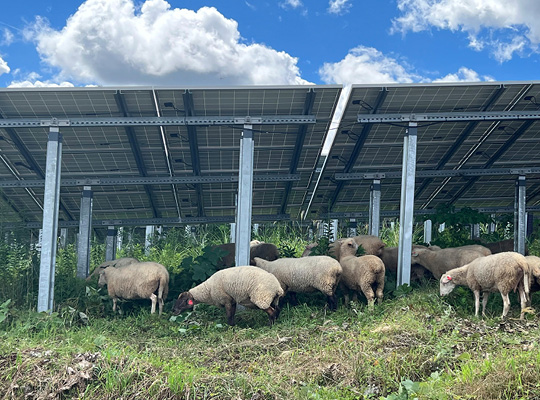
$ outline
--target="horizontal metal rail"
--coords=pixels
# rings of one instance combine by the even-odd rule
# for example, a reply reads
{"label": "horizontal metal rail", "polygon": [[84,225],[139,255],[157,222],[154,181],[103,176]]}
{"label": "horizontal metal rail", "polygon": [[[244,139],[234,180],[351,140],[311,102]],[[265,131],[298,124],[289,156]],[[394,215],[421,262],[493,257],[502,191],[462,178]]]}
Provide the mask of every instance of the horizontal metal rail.
{"label": "horizontal metal rail", "polygon": [[502,111],[498,112],[459,112],[437,113],[383,114],[358,114],[357,119],[358,123],[378,123],[423,122],[441,122],[464,121],[489,121],[512,120],[521,120],[540,119],[540,111]]}

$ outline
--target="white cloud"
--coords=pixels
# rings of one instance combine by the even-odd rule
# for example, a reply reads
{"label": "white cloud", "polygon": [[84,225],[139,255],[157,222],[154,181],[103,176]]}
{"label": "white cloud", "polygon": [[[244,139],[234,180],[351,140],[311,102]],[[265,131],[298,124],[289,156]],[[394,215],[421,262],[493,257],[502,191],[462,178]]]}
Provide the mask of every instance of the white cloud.
{"label": "white cloud", "polygon": [[540,0],[467,0],[398,0],[398,8],[403,14],[394,20],[392,31],[405,33],[408,31],[417,32],[433,28],[455,31],[461,31],[468,34],[470,47],[476,50],[489,48],[498,60],[502,62],[511,58],[515,52],[526,54],[524,50],[535,51],[540,43]]}
{"label": "white cloud", "polygon": [[3,73],[8,73],[10,72],[10,68],[5,60],[4,61],[2,57],[0,57],[0,75],[5,74]]}
{"label": "white cloud", "polygon": [[416,73],[413,68],[405,62],[400,62],[398,59],[385,55],[375,48],[359,46],[350,51],[341,61],[334,63],[325,63],[319,70],[319,74],[324,82],[330,84],[334,83],[347,85],[354,84],[410,83],[415,82],[423,83],[430,82],[461,82],[490,81],[494,80],[491,76],[481,76],[478,72],[466,67],[461,67],[456,73],[449,73],[445,76],[436,79]]}
{"label": "white cloud", "polygon": [[15,37],[12,31],[5,27],[2,30],[0,37],[1,37],[0,41],[0,45],[4,45],[7,46],[13,43]]}
{"label": "white cloud", "polygon": [[319,74],[324,82],[329,83],[349,84],[372,83],[411,83],[419,77],[410,72],[394,58],[388,57],[375,48],[362,46],[359,46],[349,51],[343,60],[336,63],[325,63],[319,70]]}
{"label": "white cloud", "polygon": [[328,12],[332,14],[341,15],[347,12],[350,8],[351,7],[350,0],[330,0],[329,3]]}
{"label": "white cloud", "polygon": [[26,80],[22,81],[14,81],[7,86],[11,88],[16,87],[23,87],[27,88],[34,87],[74,87],[73,83],[67,82],[56,83],[51,81],[41,81],[37,80],[35,81]]}
{"label": "white cloud", "polygon": [[60,70],[60,79],[107,85],[115,84],[190,85],[273,84],[297,84],[308,83],[300,77],[297,59],[284,52],[280,52],[260,44],[242,44],[236,21],[226,18],[214,8],[204,7],[196,11],[185,9],[172,9],[165,0],[146,0],[138,10],[132,0],[86,0],[67,21],[66,25],[60,32],[50,28],[44,20],[38,18],[28,35],[36,41],[38,51],[45,62]]}
{"label": "white cloud", "polygon": [[303,6],[303,4],[301,0],[286,0],[280,3],[281,8],[282,7],[285,7],[298,8]]}
{"label": "white cloud", "polygon": [[467,82],[488,81],[493,81],[494,79],[489,76],[481,76],[475,71],[471,69],[465,67],[461,67],[457,73],[452,73],[440,78],[433,80],[433,82]]}

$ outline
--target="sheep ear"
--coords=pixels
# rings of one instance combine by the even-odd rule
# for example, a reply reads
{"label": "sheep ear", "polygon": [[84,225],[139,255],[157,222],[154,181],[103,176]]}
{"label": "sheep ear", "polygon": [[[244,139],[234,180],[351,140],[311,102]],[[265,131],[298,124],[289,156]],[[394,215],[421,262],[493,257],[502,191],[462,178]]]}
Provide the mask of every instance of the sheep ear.
{"label": "sheep ear", "polygon": [[444,275],[441,281],[445,284],[451,281],[452,279],[453,278],[449,275]]}
{"label": "sheep ear", "polygon": [[413,250],[411,254],[413,257],[418,256],[418,252],[415,250]]}

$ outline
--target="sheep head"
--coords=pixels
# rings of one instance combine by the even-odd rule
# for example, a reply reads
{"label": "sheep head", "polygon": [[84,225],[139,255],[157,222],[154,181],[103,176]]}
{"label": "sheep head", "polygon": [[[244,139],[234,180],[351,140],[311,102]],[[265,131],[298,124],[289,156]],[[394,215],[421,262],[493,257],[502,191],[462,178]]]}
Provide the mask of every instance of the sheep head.
{"label": "sheep head", "polygon": [[188,309],[192,309],[195,304],[195,301],[191,293],[187,292],[182,292],[179,296],[174,306],[172,311],[173,315],[178,315],[184,311]]}
{"label": "sheep head", "polygon": [[[105,270],[107,269],[102,269],[99,273],[98,287],[102,287],[107,284],[107,278],[105,274]],[[108,267],[111,268],[113,267]]]}
{"label": "sheep head", "polygon": [[340,257],[355,255],[358,249],[358,245],[354,239],[352,238],[349,238],[345,239],[341,239],[336,243],[339,243],[340,247]]}
{"label": "sheep head", "polygon": [[444,273],[440,280],[440,295],[443,296],[448,295],[454,289],[456,285],[451,275],[445,274]]}

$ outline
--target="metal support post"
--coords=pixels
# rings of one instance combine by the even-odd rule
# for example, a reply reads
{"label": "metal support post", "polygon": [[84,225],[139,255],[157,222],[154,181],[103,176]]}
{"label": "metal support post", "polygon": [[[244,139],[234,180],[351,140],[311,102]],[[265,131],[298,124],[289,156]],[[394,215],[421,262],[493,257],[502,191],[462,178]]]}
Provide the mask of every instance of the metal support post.
{"label": "metal support post", "polygon": [[236,223],[230,223],[230,241],[231,243],[235,243],[236,239]]}
{"label": "metal support post", "polygon": [[106,243],[105,260],[107,261],[114,260],[116,257],[116,248],[115,244],[116,238],[116,230],[114,226],[109,226],[107,232]]}
{"label": "metal support post", "polygon": [[425,221],[424,222],[424,243],[430,244],[432,239],[432,222],[431,220],[427,220]]}
{"label": "metal support post", "polygon": [[116,251],[118,251],[122,249],[123,241],[123,227],[119,227],[117,231],[116,242]]}
{"label": "metal support post", "polygon": [[236,228],[235,259],[237,266],[250,264],[250,249],[251,231],[252,209],[253,170],[254,160],[254,145],[252,125],[245,123],[240,146],[239,172],[238,198]]}
{"label": "metal support post", "polygon": [[45,191],[44,193],[43,212],[42,239],[37,312],[46,311],[50,313],[53,309],[54,283],[56,254],[57,248],[58,221],[60,190],[61,162],[62,154],[62,137],[57,126],[51,126],[49,130],[46,158]]}
{"label": "metal support post", "polygon": [[67,243],[68,229],[66,228],[61,228],[60,231],[60,242],[59,240],[60,247],[64,249],[66,247]]}
{"label": "metal support post", "polygon": [[525,250],[526,222],[525,216],[526,200],[526,176],[520,175],[516,181],[515,199],[514,228],[514,251],[525,255]]}
{"label": "metal support post", "polygon": [[399,240],[397,285],[410,284],[413,223],[414,201],[414,193],[416,166],[417,132],[417,123],[413,122],[409,122],[409,126],[404,137],[402,172],[401,197],[400,206],[400,231]]}
{"label": "metal support post", "polygon": [[471,225],[471,239],[474,240],[478,240],[480,236],[480,225],[477,223]]}
{"label": "metal support post", "polygon": [[495,220],[496,215],[495,214],[491,214],[490,216],[493,222],[490,222],[489,227],[489,232],[490,234],[495,233],[497,228]]}
{"label": "metal support post", "polygon": [[259,224],[255,223],[254,225],[253,223],[253,233],[256,235],[258,235],[259,231]]}
{"label": "metal support post", "polygon": [[375,179],[372,183],[370,189],[370,199],[369,222],[369,235],[379,236],[380,224],[380,212],[381,190],[381,180]]}
{"label": "metal support post", "polygon": [[336,241],[338,238],[338,219],[332,219],[329,227],[333,241]]}
{"label": "metal support post", "polygon": [[357,235],[357,223],[355,218],[350,218],[349,224],[349,228],[348,237],[353,237]]}
{"label": "metal support post", "polygon": [[145,254],[148,255],[150,251],[151,247],[153,237],[154,239],[155,232],[155,228],[157,228],[153,225],[148,225],[147,227],[146,225],[145,238]]}
{"label": "metal support post", "polygon": [[87,277],[89,273],[90,255],[90,243],[92,220],[92,212],[93,194],[91,186],[84,186],[82,191],[80,213],[78,243],[77,254],[77,277],[83,279]]}

